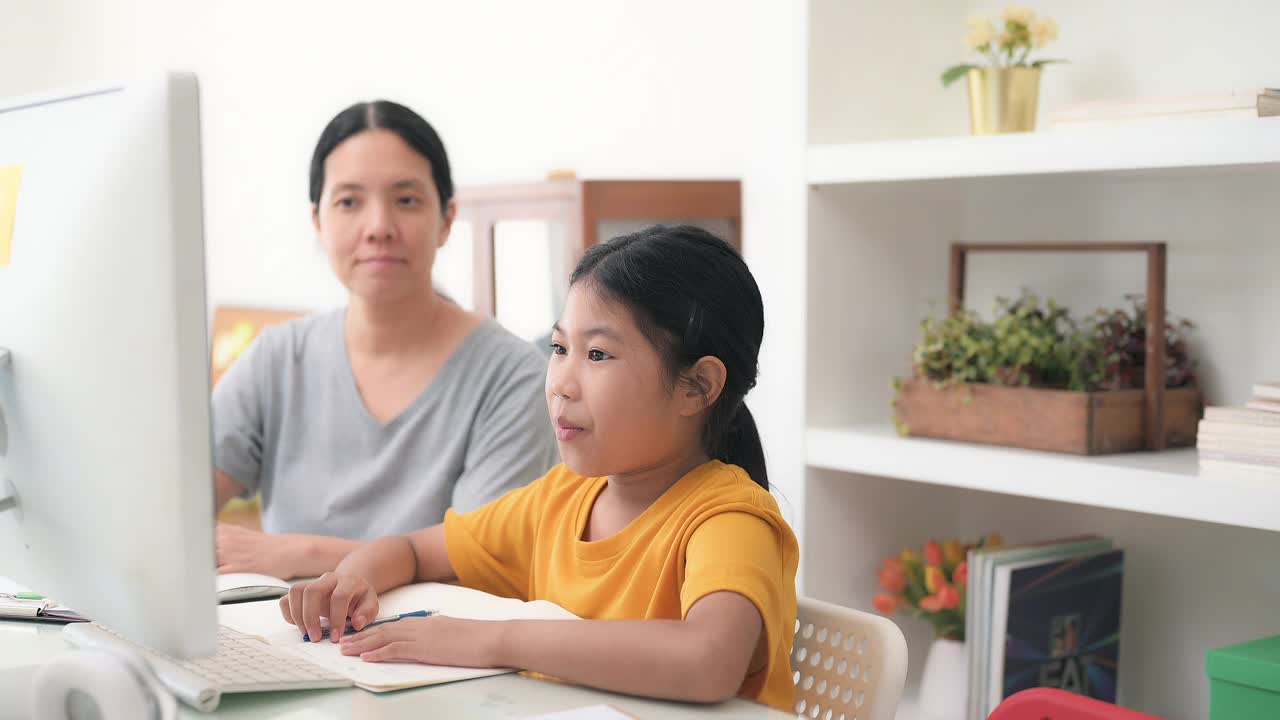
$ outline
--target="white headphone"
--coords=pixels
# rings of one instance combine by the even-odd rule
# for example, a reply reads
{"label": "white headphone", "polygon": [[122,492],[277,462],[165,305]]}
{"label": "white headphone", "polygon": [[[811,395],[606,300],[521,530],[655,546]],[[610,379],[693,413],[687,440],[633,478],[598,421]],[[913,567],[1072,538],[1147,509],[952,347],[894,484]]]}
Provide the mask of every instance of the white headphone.
{"label": "white headphone", "polygon": [[40,669],[35,675],[30,698],[33,720],[173,720],[176,716],[176,699],[160,682],[148,664],[142,658],[111,648],[103,647],[68,651]]}

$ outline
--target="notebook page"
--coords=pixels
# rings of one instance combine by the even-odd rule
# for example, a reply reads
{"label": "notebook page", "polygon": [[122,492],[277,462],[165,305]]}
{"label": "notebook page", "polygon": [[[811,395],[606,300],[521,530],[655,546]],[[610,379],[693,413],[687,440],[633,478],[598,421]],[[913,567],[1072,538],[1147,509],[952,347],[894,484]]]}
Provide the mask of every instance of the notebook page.
{"label": "notebook page", "polygon": [[[513,670],[463,668],[405,663],[368,663],[357,658],[342,655],[337,644],[332,642],[304,643],[298,629],[284,620],[276,601],[219,606],[219,622],[233,629],[263,638],[273,645],[299,654],[311,661],[348,677],[359,686],[372,691],[392,690],[502,674]],[[541,619],[549,620],[578,619],[566,610],[546,601],[523,602],[457,586],[434,583],[425,583],[398,588],[380,597],[379,617],[420,610],[434,610],[451,617],[481,620]]]}

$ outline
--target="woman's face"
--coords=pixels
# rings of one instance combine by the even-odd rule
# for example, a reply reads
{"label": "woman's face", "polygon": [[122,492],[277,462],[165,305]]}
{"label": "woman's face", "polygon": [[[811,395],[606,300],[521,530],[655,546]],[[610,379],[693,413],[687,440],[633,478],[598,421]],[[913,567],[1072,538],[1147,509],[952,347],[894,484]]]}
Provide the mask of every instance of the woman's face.
{"label": "woman's face", "polygon": [[455,211],[454,201],[442,209],[429,161],[391,130],[373,129],[357,133],[336,146],[325,160],[325,179],[318,205],[313,210],[313,223],[335,274],[350,293],[372,303],[394,302],[431,290],[431,272],[436,252],[446,243]]}

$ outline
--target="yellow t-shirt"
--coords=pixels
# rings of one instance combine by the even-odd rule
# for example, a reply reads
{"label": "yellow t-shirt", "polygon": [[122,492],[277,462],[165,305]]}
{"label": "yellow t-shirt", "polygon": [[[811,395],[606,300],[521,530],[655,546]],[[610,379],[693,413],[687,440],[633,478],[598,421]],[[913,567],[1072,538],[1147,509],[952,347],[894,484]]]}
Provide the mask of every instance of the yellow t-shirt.
{"label": "yellow t-shirt", "polygon": [[613,536],[594,542],[581,541],[594,500],[607,484],[607,478],[583,478],[560,464],[542,478],[465,515],[449,510],[444,520],[448,558],[463,585],[498,595],[526,600],[548,600],[585,619],[683,619],[700,598],[717,591],[737,592],[755,604],[763,620],[763,633],[752,667],[737,694],[790,712],[795,696],[789,663],[797,611],[795,580],[799,548],[773,497],[738,467],[711,460],[684,476],[630,524]]}

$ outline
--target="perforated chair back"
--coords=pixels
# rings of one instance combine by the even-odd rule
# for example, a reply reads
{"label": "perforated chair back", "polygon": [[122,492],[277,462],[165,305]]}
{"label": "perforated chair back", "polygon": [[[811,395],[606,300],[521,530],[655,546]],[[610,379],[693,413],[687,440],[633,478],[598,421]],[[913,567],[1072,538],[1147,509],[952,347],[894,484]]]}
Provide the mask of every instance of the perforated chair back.
{"label": "perforated chair back", "polygon": [[893,720],[904,687],[907,664],[907,646],[902,632],[894,622],[884,617],[801,596],[798,601],[798,621],[791,663],[796,690],[796,711],[799,716],[819,720]]}

